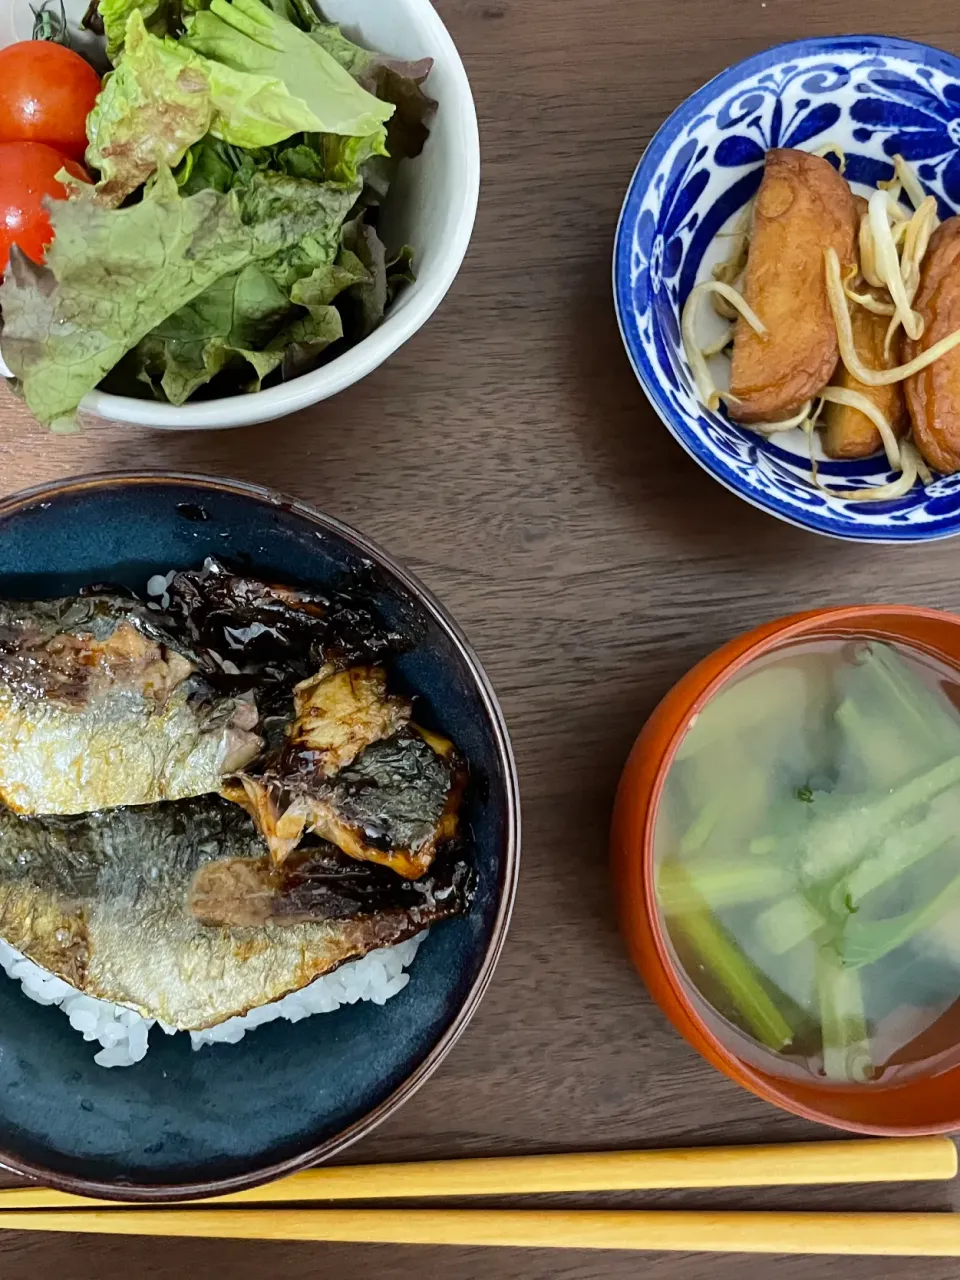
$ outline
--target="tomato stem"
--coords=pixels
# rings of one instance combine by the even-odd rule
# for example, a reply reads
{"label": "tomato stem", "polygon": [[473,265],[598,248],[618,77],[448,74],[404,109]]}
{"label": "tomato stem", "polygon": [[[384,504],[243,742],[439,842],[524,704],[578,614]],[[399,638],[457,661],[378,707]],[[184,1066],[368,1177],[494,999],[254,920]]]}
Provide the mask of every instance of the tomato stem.
{"label": "tomato stem", "polygon": [[59,13],[49,8],[50,0],[39,9],[33,9],[35,20],[32,39],[51,42],[69,46],[69,30],[63,0],[59,0]]}

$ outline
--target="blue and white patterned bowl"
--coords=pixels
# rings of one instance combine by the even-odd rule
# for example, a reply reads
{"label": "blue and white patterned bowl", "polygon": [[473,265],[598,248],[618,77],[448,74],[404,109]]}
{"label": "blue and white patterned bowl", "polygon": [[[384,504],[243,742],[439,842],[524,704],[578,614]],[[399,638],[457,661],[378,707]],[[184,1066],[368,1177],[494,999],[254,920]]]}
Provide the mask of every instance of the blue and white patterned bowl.
{"label": "blue and white patterned bowl", "polygon": [[[700,406],[681,346],[679,316],[690,290],[728,251],[717,238],[759,188],[765,150],[779,146],[814,150],[835,141],[847,152],[846,178],[866,188],[893,174],[891,156],[900,153],[913,164],[926,188],[937,196],[942,218],[960,210],[960,59],[925,45],[887,37],[852,36],[798,41],[767,50],[722,73],[683,103],[657,132],[635,172],[623,208],[614,252],[614,292],[621,333],[634,369],[659,415],[682,446],[716,479],[749,502],[790,523],[830,536],[866,542],[918,542],[960,534],[960,475],[940,478],[894,502],[860,503],[829,498],[810,483],[808,442],[800,430],[765,439]],[[845,489],[880,484],[893,478],[880,457],[849,462],[821,461],[822,482]]]}

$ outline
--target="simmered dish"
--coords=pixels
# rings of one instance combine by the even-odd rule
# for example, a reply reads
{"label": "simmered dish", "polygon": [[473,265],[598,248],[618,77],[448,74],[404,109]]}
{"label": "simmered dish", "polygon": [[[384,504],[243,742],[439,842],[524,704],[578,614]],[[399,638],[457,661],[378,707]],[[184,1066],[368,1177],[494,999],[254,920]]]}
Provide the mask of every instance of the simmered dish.
{"label": "simmered dish", "polygon": [[690,725],[667,775],[655,830],[658,904],[670,939],[690,983],[712,1009],[719,1033],[732,1049],[776,1074],[797,1073],[836,1083],[889,1083],[912,1069],[944,1066],[957,1047],[949,1015],[960,995],[960,682],[956,671],[933,654],[897,643],[839,636],[786,644],[753,664],[721,690]]}
{"label": "simmered dish", "polygon": [[243,577],[210,560],[202,569],[151,580],[154,602],[97,586],[72,599],[0,605],[0,963],[42,1002],[62,1004],[76,1027],[103,1044],[99,1063],[126,1066],[143,1054],[152,1022],[205,1039],[238,1039],[246,1028],[276,1016],[301,1017],[362,997],[382,1001],[400,990],[418,938],[430,924],[465,911],[472,893],[472,870],[458,837],[467,767],[452,742],[418,724],[413,701],[390,690],[386,660],[409,641],[385,626],[361,595],[302,591]]}
{"label": "simmered dish", "polygon": [[[910,167],[898,155],[892,178],[863,199],[843,178],[843,155],[837,151],[838,169],[826,157],[783,148],[768,151],[759,191],[732,232],[730,254],[713,272],[713,279],[693,287],[685,306],[682,325],[684,347],[701,401],[712,410],[724,401],[731,419],[765,436],[800,427],[810,436],[813,483],[837,497],[861,501],[897,498],[933,475],[960,471],[960,271],[954,266],[960,250],[960,217],[940,223],[935,196],[927,195]],[[862,458],[883,451],[896,478],[875,488],[827,489],[818,478],[812,438],[819,429],[826,456],[839,459]],[[707,295],[729,323],[717,340],[704,347],[697,335],[698,309]],[[708,360],[729,353],[729,390],[719,388]]]}

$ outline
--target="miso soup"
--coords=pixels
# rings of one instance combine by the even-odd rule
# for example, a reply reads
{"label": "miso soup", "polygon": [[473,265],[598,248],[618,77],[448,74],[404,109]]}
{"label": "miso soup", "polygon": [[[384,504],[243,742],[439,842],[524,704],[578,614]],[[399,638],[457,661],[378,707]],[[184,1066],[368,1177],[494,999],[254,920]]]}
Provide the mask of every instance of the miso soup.
{"label": "miso soup", "polygon": [[832,1083],[888,1083],[921,1064],[929,1071],[957,1062],[960,1028],[960,673],[932,654],[887,640],[835,636],[787,644],[752,665],[719,693],[691,723],[667,775],[655,835],[657,897],[664,924],[681,967],[712,1015],[709,1022],[732,1050],[781,1075],[802,1072]]}

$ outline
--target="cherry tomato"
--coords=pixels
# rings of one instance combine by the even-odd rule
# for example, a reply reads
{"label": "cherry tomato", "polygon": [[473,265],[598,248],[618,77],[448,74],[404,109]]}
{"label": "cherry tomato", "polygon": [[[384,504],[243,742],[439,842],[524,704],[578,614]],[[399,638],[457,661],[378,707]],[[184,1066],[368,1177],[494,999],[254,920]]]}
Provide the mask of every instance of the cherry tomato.
{"label": "cherry tomato", "polygon": [[68,194],[56,175],[64,169],[77,178],[87,182],[91,180],[83,167],[54,149],[37,142],[0,143],[0,277],[6,271],[11,246],[15,243],[35,262],[41,263],[53,235],[49,214],[43,203],[45,196],[63,200]]}
{"label": "cherry tomato", "polygon": [[0,50],[0,142],[28,141],[44,143],[78,160],[82,160],[86,149],[86,120],[102,87],[99,75],[80,55],[58,44],[46,41],[25,41]]}

